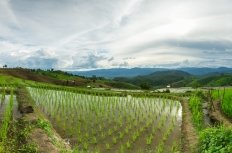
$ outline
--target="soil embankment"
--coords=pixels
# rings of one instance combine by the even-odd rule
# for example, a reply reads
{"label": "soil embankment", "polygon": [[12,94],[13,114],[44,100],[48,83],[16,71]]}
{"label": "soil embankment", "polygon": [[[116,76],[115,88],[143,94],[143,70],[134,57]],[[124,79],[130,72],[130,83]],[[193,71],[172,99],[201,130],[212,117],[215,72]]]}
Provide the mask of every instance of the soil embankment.
{"label": "soil embankment", "polygon": [[30,144],[32,144],[36,146],[38,152],[45,153],[58,153],[62,151],[68,151],[70,150],[70,146],[64,142],[64,141],[56,132],[52,127],[49,121],[45,118],[43,114],[33,106],[33,102],[29,94],[25,88],[21,88],[17,90],[17,100],[19,104],[19,110],[22,114],[22,117],[18,120],[20,120],[21,128],[20,130],[24,130],[28,131],[28,133],[25,137],[25,143]]}
{"label": "soil embankment", "polygon": [[182,152],[185,153],[190,153],[194,152],[196,146],[198,142],[198,136],[196,131],[192,122],[191,113],[191,112],[189,108],[188,100],[187,99],[183,99],[185,100],[181,101],[182,107],[182,146],[183,144]]}
{"label": "soil embankment", "polygon": [[211,109],[209,115],[212,121],[217,124],[222,124],[227,127],[232,127],[232,120],[225,116],[222,111],[220,105],[220,101],[215,101],[214,103],[213,101],[214,107],[214,109]]}

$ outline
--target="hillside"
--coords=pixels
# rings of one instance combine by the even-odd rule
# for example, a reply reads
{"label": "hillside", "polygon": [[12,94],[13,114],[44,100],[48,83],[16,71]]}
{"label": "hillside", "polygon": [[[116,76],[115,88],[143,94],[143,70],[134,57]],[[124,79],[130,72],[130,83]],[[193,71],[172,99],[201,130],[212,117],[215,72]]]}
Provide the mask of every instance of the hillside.
{"label": "hillside", "polygon": [[172,85],[173,84],[177,82],[182,81],[184,80],[192,77],[190,74],[182,71],[175,70],[171,70],[169,71],[161,71],[152,73],[152,74],[130,78],[119,77],[114,79],[115,81],[126,82],[140,86],[144,86],[157,87],[165,87],[170,84]]}
{"label": "hillside", "polygon": [[28,83],[32,84],[37,83],[46,83],[56,85],[68,86],[85,87],[89,86],[93,87],[102,88],[100,87],[106,88],[110,88],[131,89],[138,89],[140,88],[136,86],[128,83],[122,82],[118,82],[100,77],[82,77],[65,72],[59,70],[53,71],[55,70],[28,69],[17,68],[9,69],[5,69],[0,68],[0,84],[9,83],[16,85],[21,84],[25,84],[26,79]]}
{"label": "hillside", "polygon": [[231,86],[232,84],[232,74],[230,73],[208,73],[210,74],[200,76],[192,75],[186,72],[177,70],[171,70],[167,71],[163,71],[155,72],[151,74],[148,75],[138,76],[131,78],[121,77],[117,77],[113,80],[120,82],[125,82],[133,84],[139,86],[143,88],[156,88],[165,87],[170,84],[173,87],[183,87],[188,86],[192,87],[196,87],[213,86],[211,87],[218,86]]}
{"label": "hillside", "polygon": [[232,84],[232,74],[225,74],[215,73],[212,73],[205,75],[201,77],[200,77],[189,84],[192,86],[192,85],[195,86],[193,85],[202,86],[231,86]]}
{"label": "hillside", "polygon": [[[28,80],[40,82],[53,84],[58,85],[72,85],[70,81],[66,81],[68,80],[71,80],[71,77],[70,76],[67,80],[54,77],[51,75],[53,72],[45,71],[41,70],[35,71],[37,70],[26,69],[18,68],[14,68],[12,69],[0,69],[0,74],[8,75],[17,78],[24,80]],[[82,85],[86,84],[86,80],[79,77],[74,77],[76,78],[72,78],[72,79],[76,80],[76,85]],[[58,76],[58,74],[54,74],[57,76]]]}
{"label": "hillside", "polygon": [[192,67],[188,67],[190,68],[181,68],[177,69],[188,73],[189,73],[193,75],[201,76],[215,73],[232,73],[232,68],[223,67],[215,68],[204,67],[200,68]]}

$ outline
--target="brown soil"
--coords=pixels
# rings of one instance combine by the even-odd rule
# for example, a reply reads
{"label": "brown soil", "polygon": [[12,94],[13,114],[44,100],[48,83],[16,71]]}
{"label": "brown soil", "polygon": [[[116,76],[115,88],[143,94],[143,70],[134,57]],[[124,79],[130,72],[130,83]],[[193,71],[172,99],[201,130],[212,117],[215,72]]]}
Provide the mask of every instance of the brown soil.
{"label": "brown soil", "polygon": [[19,110],[22,114],[22,117],[18,120],[20,120],[24,128],[30,127],[34,127],[30,133],[29,134],[25,141],[29,144],[35,144],[38,148],[38,152],[41,153],[57,153],[62,151],[60,150],[70,150],[71,147],[67,144],[64,141],[56,132],[54,129],[51,129],[50,135],[44,130],[40,128],[36,127],[36,124],[39,119],[48,120],[42,114],[41,112],[34,107],[29,95],[26,90],[22,88],[23,89],[18,89],[17,94],[17,100],[19,104]]}
{"label": "brown soil", "polygon": [[180,103],[182,103],[182,135],[182,152],[185,153],[190,153],[194,152],[195,149],[198,141],[198,136],[196,131],[192,123],[192,119],[191,117],[192,115],[190,111],[188,101],[186,100],[184,100]]}
{"label": "brown soil", "polygon": [[215,101],[214,104],[215,110],[212,109],[209,114],[210,117],[213,122],[225,125],[227,127],[232,127],[232,123],[231,119],[230,119],[223,114],[220,107],[220,103],[219,101]]}
{"label": "brown soil", "polygon": [[53,145],[51,140],[47,135],[42,129],[36,128],[37,129],[32,129],[34,130],[30,133],[29,138],[29,140],[32,140],[30,141],[38,146],[38,152],[45,153],[59,153],[58,147],[57,149],[54,145]]}

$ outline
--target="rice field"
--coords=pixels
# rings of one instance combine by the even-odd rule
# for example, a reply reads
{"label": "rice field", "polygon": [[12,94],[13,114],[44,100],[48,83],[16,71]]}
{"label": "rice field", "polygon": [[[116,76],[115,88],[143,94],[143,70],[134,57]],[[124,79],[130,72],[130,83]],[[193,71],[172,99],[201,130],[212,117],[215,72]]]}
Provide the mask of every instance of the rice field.
{"label": "rice field", "polygon": [[232,118],[232,88],[220,88],[222,89],[218,89],[213,91],[213,95],[214,99],[220,100],[221,104],[221,108],[224,113],[231,118]]}
{"label": "rice field", "polygon": [[9,95],[6,94],[5,89],[4,87],[0,95],[0,152],[3,148],[4,151],[4,146],[7,141],[8,134],[9,130],[10,123],[12,122],[13,118],[13,114],[14,104],[15,98],[13,94],[13,90],[11,88],[11,94]]}
{"label": "rice field", "polygon": [[99,153],[140,153],[153,152],[157,153],[168,152],[166,153],[180,151],[181,129],[181,125],[182,109],[181,105],[178,101],[159,98],[139,97],[126,96],[128,97],[110,96],[106,96],[94,94],[76,93],[66,91],[50,90],[43,88],[27,88],[38,107],[46,114],[62,137],[71,143],[73,147],[80,151]]}

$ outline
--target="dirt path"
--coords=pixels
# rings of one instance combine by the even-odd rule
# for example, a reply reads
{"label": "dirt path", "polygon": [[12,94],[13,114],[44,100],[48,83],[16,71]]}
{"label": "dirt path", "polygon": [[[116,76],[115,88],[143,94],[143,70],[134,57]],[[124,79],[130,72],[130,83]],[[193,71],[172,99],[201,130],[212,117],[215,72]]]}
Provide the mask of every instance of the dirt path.
{"label": "dirt path", "polygon": [[210,115],[209,113],[211,119],[215,122],[218,123],[225,125],[227,127],[232,127],[232,121],[225,116],[222,112],[220,107],[220,103],[221,102],[218,101],[214,102],[214,104],[215,110],[210,111]]}
{"label": "dirt path", "polygon": [[183,136],[182,137],[182,142],[183,146],[182,151],[184,153],[190,153],[194,152],[195,148],[196,145],[198,141],[198,137],[195,129],[192,123],[191,114],[188,103],[188,100],[184,99],[181,103],[182,103],[182,121],[182,132]]}

